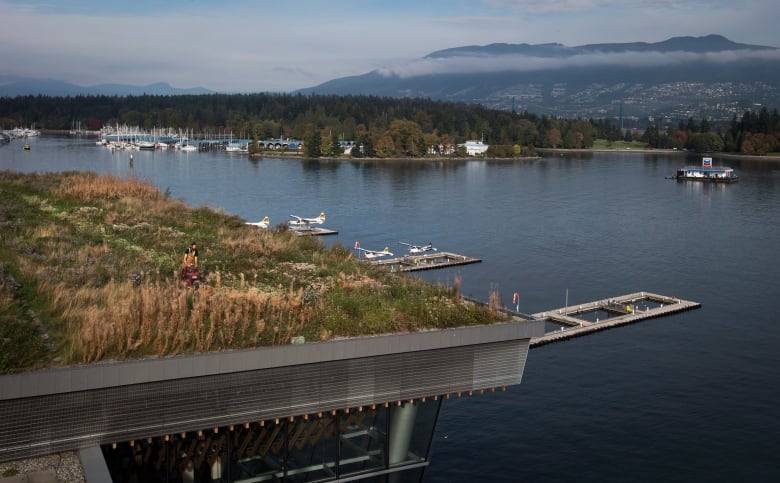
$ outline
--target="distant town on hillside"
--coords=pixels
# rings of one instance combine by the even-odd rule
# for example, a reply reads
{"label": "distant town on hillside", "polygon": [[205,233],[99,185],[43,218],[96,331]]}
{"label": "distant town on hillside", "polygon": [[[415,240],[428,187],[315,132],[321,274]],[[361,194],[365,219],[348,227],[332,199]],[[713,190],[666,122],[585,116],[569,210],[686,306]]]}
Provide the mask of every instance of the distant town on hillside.
{"label": "distant town on hillside", "polygon": [[[418,98],[475,104],[506,111],[527,112],[573,119],[619,119],[640,126],[650,123],[672,123],[676,120],[689,118],[727,121],[744,112],[780,107],[780,48],[738,43],[719,35],[699,37],[677,37],[654,43],[641,42],[585,45],[570,47],[559,44],[498,44],[458,47],[433,52],[409,65],[430,64],[439,68],[422,75],[403,71],[403,67],[392,69],[377,69],[364,74],[336,79],[291,93],[327,95],[361,95],[400,98]],[[0,97],[33,95],[60,96],[99,95],[114,96],[215,94],[203,87],[177,88],[163,82],[142,86],[115,84],[80,86],[60,80],[23,78],[0,74]]]}

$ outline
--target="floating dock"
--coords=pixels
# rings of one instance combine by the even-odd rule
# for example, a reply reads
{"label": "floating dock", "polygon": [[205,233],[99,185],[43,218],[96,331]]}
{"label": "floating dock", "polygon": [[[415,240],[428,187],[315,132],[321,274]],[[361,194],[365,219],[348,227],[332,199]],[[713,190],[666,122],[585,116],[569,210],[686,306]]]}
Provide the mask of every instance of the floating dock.
{"label": "floating dock", "polygon": [[338,231],[325,228],[317,227],[313,227],[309,228],[289,228],[293,233],[298,236],[318,236],[333,235],[338,234]]}
{"label": "floating dock", "polygon": [[[562,328],[538,337],[532,338],[530,342],[531,347],[539,346],[572,338],[652,318],[660,317],[701,307],[701,303],[647,292],[638,292],[630,294],[579,304],[534,314],[529,317],[533,320],[543,320],[559,324]],[[592,316],[595,320],[586,320],[585,316]],[[595,316],[604,314],[604,318]]]}
{"label": "floating dock", "polygon": [[419,255],[408,255],[401,257],[382,260],[373,260],[371,263],[389,268],[392,271],[407,272],[436,269],[481,262],[481,259],[470,257],[463,255],[447,252],[436,252],[432,253]]}

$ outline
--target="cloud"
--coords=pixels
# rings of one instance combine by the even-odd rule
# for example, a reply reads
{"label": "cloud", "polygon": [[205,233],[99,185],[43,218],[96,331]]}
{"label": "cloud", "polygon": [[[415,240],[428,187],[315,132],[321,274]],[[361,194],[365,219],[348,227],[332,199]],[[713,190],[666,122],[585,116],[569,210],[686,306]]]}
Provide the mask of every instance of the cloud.
{"label": "cloud", "polygon": [[664,10],[678,10],[712,9],[733,4],[728,0],[656,0],[650,3],[645,0],[485,0],[485,5],[494,9],[505,9],[534,14],[569,13],[592,11],[629,10],[643,9]]}
{"label": "cloud", "polygon": [[[720,33],[735,41],[764,44],[775,42],[779,10],[767,0],[748,0],[727,10],[723,0],[705,4],[705,0],[658,0],[650,4],[639,0],[489,0],[474,2],[435,0],[424,2],[405,0],[383,3],[350,1],[335,8],[327,3],[299,0],[269,9],[269,3],[252,0],[228,0],[219,6],[205,0],[172,0],[163,4],[150,0],[107,2],[80,0],[44,5],[50,0],[0,0],[0,63],[5,74],[62,79],[82,85],[105,83],[147,84],[163,81],[177,87],[204,87],[231,93],[264,90],[285,91],[315,85],[335,78],[357,75],[385,66],[386,74],[455,70],[457,61],[416,60],[434,51],[466,45],[483,45],[493,43],[560,43],[572,45],[607,42],[657,41],[674,36]],[[536,59],[515,59],[512,64],[536,64]],[[479,69],[492,69],[485,59]]]}
{"label": "cloud", "polygon": [[636,67],[655,67],[679,65],[696,62],[727,63],[749,59],[780,60],[780,50],[765,50],[761,51],[728,51],[707,53],[675,52],[666,53],[658,52],[635,52],[578,54],[560,58],[538,57],[523,55],[473,56],[464,56],[444,58],[426,58],[377,70],[384,77],[394,77],[406,78],[429,75],[444,74],[502,72],[508,71],[523,72],[557,69],[567,67],[602,67],[613,66]]}

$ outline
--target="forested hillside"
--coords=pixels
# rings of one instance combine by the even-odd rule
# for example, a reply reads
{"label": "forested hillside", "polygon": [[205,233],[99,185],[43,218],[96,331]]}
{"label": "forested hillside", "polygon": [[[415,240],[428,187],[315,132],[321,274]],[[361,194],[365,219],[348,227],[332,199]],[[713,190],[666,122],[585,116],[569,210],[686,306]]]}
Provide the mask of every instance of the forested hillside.
{"label": "forested hillside", "polygon": [[238,137],[254,139],[287,138],[303,139],[310,144],[320,144],[321,149],[306,153],[313,156],[338,154],[338,140],[351,140],[363,146],[363,151],[354,150],[353,156],[382,157],[421,157],[437,151],[436,147],[450,147],[470,139],[482,139],[492,147],[488,155],[501,156],[531,155],[534,148],[556,148],[583,149],[591,147],[596,139],[641,141],[654,148],[686,148],[702,151],[724,151],[758,154],[777,151],[780,134],[780,118],[776,109],[747,112],[739,119],[735,116],[730,125],[713,125],[706,120],[680,120],[678,124],[665,126],[651,125],[643,131],[620,129],[617,119],[566,119],[526,112],[517,113],[491,109],[476,105],[407,98],[384,98],[369,96],[332,96],[276,94],[158,96],[87,96],[65,97],[28,96],[0,99],[0,126],[7,129],[17,126],[34,126],[39,129],[68,130],[77,123],[92,130],[119,124],[139,127],[143,129],[164,128],[191,130],[197,133],[223,134],[231,132]]}

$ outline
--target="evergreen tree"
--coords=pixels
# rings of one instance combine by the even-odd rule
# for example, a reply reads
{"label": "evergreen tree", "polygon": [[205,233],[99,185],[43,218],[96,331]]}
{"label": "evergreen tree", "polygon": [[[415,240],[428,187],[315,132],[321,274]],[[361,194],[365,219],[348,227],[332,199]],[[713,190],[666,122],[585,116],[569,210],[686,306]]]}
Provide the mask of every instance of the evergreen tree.
{"label": "evergreen tree", "polygon": [[315,130],[312,130],[305,136],[304,141],[304,155],[311,158],[319,158],[321,155],[321,138],[320,133]]}

